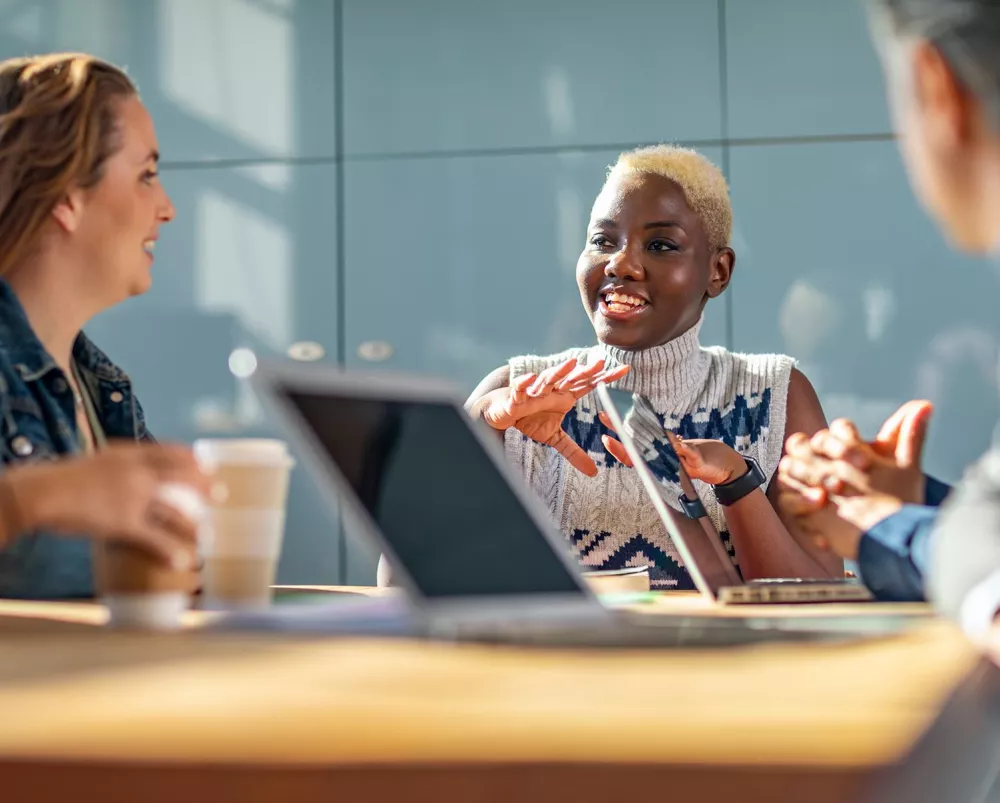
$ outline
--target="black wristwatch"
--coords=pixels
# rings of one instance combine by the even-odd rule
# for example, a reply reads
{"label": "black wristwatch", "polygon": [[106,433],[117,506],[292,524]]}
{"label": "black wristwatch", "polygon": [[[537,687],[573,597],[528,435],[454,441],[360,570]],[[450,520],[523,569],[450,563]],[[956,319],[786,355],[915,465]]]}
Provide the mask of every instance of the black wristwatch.
{"label": "black wristwatch", "polygon": [[700,498],[696,496],[695,499],[690,499],[683,493],[679,498],[680,504],[687,518],[696,519],[707,516],[707,512]]}
{"label": "black wristwatch", "polygon": [[744,457],[748,470],[745,474],[725,484],[714,486],[714,493],[717,500],[722,506],[729,506],[735,503],[765,483],[766,479],[758,463],[752,458]]}

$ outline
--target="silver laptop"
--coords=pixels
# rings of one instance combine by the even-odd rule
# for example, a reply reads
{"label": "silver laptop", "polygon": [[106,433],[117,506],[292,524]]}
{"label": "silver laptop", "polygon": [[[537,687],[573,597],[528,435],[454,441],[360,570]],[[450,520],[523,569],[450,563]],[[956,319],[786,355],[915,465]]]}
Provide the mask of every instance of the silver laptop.
{"label": "silver laptop", "polygon": [[[717,618],[651,615],[607,608],[591,592],[572,552],[545,509],[506,462],[497,433],[467,415],[453,386],[423,379],[358,374],[316,364],[262,363],[250,381],[263,403],[283,427],[335,511],[339,499],[353,534],[367,540],[388,558],[413,614],[413,635],[551,645],[620,646],[723,646],[765,641],[834,638],[871,630],[871,624],[841,619]],[[876,630],[897,630],[901,622],[885,620]]]}
{"label": "silver laptop", "polygon": [[861,582],[845,578],[825,580],[776,578],[743,582],[724,546],[721,536],[708,516],[691,519],[675,506],[681,493],[689,499],[697,499],[697,489],[680,462],[650,402],[640,395],[600,385],[597,392],[601,406],[610,418],[667,531],[681,555],[697,589],[708,598],[721,604],[802,603],[871,601],[874,597]]}

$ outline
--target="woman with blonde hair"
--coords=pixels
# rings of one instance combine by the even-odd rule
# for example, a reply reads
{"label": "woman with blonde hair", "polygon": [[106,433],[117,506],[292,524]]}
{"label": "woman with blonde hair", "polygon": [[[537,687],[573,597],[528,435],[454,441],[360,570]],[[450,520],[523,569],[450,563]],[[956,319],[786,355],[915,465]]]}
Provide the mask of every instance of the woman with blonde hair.
{"label": "woman with blonde hair", "polygon": [[[158,178],[159,149],[153,123],[131,80],[117,67],[88,55],[68,53],[0,61],[0,462],[8,467],[55,456],[95,452],[114,439],[149,441],[142,413],[127,376],[81,332],[84,325],[99,313],[150,288],[154,249],[161,225],[173,219],[174,209]],[[92,594],[90,551],[88,543],[40,532],[0,544],[0,597],[72,597]],[[167,539],[188,537],[184,524],[150,497],[146,511],[152,531]]]}
{"label": "woman with blonde hair", "polygon": [[549,356],[517,356],[485,378],[468,401],[470,410],[503,435],[507,454],[546,503],[585,568],[602,569],[647,565],[654,588],[691,588],[693,583],[634,471],[622,464],[628,460],[599,412],[592,384],[604,380],[647,397],[665,428],[682,437],[677,454],[700,489],[703,503],[744,578],[843,576],[843,562],[806,543],[799,547],[774,508],[775,488],[770,482],[777,468],[786,431],[816,432],[826,421],[812,386],[785,355],[740,355],[719,347],[702,347],[699,334],[705,304],[726,291],[737,259],[730,245],[732,214],[727,184],[720,170],[700,153],[679,147],[655,146],[621,154],[593,206],[585,244],[575,271],[582,302],[596,332],[598,345]]}

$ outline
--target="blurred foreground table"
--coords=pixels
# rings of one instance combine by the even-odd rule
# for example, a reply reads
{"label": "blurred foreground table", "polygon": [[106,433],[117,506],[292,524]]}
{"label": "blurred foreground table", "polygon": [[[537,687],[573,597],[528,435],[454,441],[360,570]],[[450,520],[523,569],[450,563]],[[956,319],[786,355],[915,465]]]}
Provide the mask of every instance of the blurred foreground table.
{"label": "blurred foreground table", "polygon": [[[0,602],[0,801],[220,801],[365,800],[586,801],[651,798],[819,803],[853,800],[888,768],[908,754],[978,658],[957,631],[917,606],[832,605],[727,607],[725,615],[913,614],[919,622],[903,635],[842,645],[779,645],[732,649],[639,651],[566,651],[378,640],[316,638],[198,632],[206,614],[192,613],[188,629],[172,635],[105,631],[103,610],[95,604]],[[641,607],[651,613],[718,613],[694,595],[675,594]]]}

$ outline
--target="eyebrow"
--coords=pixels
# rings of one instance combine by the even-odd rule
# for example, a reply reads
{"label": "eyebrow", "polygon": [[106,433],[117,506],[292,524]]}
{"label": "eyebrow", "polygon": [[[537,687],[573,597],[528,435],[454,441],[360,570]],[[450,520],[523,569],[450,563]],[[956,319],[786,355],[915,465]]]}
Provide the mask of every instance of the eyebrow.
{"label": "eyebrow", "polygon": [[[644,225],[644,230],[649,230],[659,228],[678,228],[683,230],[683,225],[675,221],[663,220],[650,222]],[[592,222],[591,227],[612,228],[616,229],[618,226],[615,221],[608,219],[600,219]]]}

